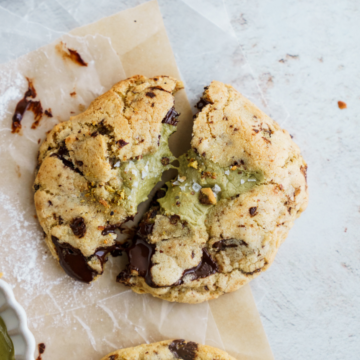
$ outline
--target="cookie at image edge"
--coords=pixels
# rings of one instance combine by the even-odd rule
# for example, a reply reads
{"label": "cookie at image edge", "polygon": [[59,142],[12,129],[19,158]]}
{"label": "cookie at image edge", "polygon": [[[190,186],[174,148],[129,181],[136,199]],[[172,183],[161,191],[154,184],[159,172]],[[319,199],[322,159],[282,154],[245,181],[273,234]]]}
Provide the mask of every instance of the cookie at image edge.
{"label": "cookie at image edge", "polygon": [[167,340],[155,343],[142,345],[130,348],[127,348],[115,351],[105,356],[100,360],[131,360],[135,359],[140,360],[173,360],[177,359],[190,360],[236,360],[224,351],[209,346],[198,344],[197,343],[180,339],[174,340]]}

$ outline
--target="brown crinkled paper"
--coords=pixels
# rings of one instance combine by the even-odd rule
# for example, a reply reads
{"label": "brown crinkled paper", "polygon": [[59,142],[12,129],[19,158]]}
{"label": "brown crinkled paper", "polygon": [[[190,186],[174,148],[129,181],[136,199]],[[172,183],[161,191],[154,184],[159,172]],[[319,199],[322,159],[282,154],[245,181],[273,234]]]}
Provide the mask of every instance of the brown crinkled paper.
{"label": "brown crinkled paper", "polygon": [[[194,305],[170,303],[145,295],[138,295],[114,281],[121,267],[118,258],[111,258],[102,277],[91,285],[76,282],[66,275],[51,256],[44,242],[42,231],[35,216],[32,187],[38,144],[55,124],[77,114],[87,107],[94,98],[106,91],[115,83],[135,74],[152,76],[164,74],[180,78],[176,64],[156,0],[125,11],[90,25],[74,30],[57,41],[7,64],[0,66],[0,231],[1,260],[0,271],[4,273],[4,279],[14,287],[15,295],[27,312],[29,326],[37,341],[46,343],[45,359],[84,359],[95,360],[116,349],[171,338],[182,338],[218,347],[227,351],[238,359],[273,359],[249,286],[210,302]],[[35,101],[40,100],[43,111],[47,110],[51,116],[43,114],[38,127],[31,130],[35,115],[27,110],[22,122],[22,128],[19,134],[11,134],[11,121],[16,105],[29,87],[26,77],[32,81],[37,93]],[[171,137],[171,148],[176,155],[183,153],[189,146],[192,122],[192,112],[184,91],[176,94],[176,108],[181,114],[177,133]],[[70,59],[71,51],[66,49],[76,50],[85,64],[77,63]]]}

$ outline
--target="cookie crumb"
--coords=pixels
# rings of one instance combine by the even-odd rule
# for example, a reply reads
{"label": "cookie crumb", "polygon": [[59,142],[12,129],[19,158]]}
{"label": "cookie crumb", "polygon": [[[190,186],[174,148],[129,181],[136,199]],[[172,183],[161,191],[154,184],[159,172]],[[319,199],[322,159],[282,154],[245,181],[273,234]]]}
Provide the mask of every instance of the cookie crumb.
{"label": "cookie crumb", "polygon": [[338,101],[338,105],[339,109],[346,109],[347,108],[347,104],[346,103],[342,101]]}

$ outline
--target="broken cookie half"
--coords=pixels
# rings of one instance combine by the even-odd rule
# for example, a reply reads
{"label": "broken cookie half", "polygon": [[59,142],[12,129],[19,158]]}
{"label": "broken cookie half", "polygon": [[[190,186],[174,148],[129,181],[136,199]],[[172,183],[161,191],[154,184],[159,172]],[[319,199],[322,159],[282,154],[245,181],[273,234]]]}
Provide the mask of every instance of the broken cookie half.
{"label": "broken cookie half", "polygon": [[141,76],[134,76],[115,85],[107,92],[94,100],[86,111],[55,126],[41,145],[38,157],[37,173],[34,185],[37,216],[44,231],[47,245],[67,274],[80,281],[90,282],[103,272],[103,267],[109,252],[117,256],[125,246],[117,241],[117,234],[122,224],[136,215],[138,205],[146,199],[164,171],[172,167],[171,162],[175,159],[168,147],[168,138],[176,129],[178,114],[174,107],[174,93],[183,88],[182,82],[167,76],[148,78]]}
{"label": "broken cookie half", "polygon": [[285,130],[232,87],[214,80],[206,89],[198,105],[200,111],[195,118],[191,143],[192,149],[179,158],[178,177],[167,184],[140,224],[132,243],[127,249],[129,264],[118,276],[118,282],[130,286],[136,293],[146,293],[170,301],[196,303],[215,298],[222,294],[236,290],[270,266],[279,247],[286,237],[295,220],[307,206],[308,196],[306,178],[307,166],[300,153],[299,149]]}

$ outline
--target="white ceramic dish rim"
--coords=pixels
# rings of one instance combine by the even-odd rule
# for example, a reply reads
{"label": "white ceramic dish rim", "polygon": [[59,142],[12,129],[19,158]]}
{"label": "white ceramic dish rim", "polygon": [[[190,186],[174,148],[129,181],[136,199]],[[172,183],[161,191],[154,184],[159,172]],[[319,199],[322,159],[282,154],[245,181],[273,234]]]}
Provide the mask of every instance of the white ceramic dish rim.
{"label": "white ceramic dish rim", "polygon": [[[15,360],[30,360],[34,359],[35,347],[36,346],[35,339],[33,335],[28,328],[27,323],[27,318],[26,314],[24,310],[21,306],[16,300],[11,287],[5,281],[0,279],[0,291],[4,294],[5,302],[2,306],[0,303],[0,315],[9,309],[13,310],[17,317],[17,321],[13,320],[12,324],[8,324],[8,318],[3,318],[5,323],[9,330],[8,332],[14,343],[15,355]],[[14,326],[12,325],[17,322],[17,326],[15,328],[11,329],[10,325]],[[21,336],[23,339],[23,344],[21,341]]]}

